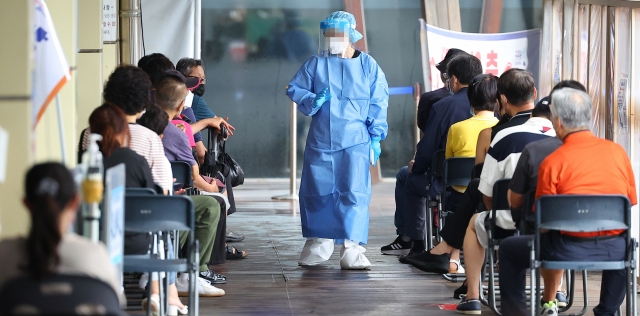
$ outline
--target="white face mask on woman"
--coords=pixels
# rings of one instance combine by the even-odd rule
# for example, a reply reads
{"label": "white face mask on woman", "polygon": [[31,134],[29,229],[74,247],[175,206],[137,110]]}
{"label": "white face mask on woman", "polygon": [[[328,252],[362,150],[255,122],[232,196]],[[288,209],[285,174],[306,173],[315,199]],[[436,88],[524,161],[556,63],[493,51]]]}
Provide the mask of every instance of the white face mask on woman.
{"label": "white face mask on woman", "polygon": [[329,43],[329,50],[331,54],[342,54],[346,51],[348,44],[347,42],[341,41],[337,41],[331,40]]}

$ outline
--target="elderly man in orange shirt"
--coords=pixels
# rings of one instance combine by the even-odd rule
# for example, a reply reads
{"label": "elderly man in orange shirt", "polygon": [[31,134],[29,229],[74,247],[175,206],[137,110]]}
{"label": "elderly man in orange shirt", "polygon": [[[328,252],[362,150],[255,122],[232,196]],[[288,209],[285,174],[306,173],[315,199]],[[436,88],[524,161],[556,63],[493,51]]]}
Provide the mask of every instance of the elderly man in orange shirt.
{"label": "elderly man in orange shirt", "polygon": [[[590,132],[589,128],[591,120],[592,102],[589,96],[584,92],[568,88],[564,88],[553,92],[551,106],[551,120],[557,135],[563,142],[560,147],[544,159],[539,169],[536,196],[563,194],[619,194],[627,196],[634,206],[637,202],[634,175],[628,155],[621,146],[608,140],[598,138]],[[605,231],[597,233],[574,233],[559,231],[551,231],[541,235],[541,258],[551,260],[598,260],[603,261],[624,259],[626,251],[625,239],[621,235],[624,231]],[[603,271],[600,299],[599,303],[593,310],[595,315],[615,315],[625,296],[626,270]],[[540,315],[557,315],[556,291],[562,277],[563,270],[542,269],[541,274],[544,280],[545,287]],[[524,247],[531,236],[519,236],[506,239],[501,245],[500,258],[517,253],[514,247],[518,247],[518,240]],[[501,261],[501,269],[511,269],[526,268],[508,266],[509,260]]]}

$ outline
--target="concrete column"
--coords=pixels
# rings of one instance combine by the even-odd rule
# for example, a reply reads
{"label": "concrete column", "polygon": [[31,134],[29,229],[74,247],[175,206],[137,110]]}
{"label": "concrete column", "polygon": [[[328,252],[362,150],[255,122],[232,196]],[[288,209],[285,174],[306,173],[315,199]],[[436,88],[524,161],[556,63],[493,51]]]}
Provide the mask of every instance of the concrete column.
{"label": "concrete column", "polygon": [[88,126],[88,119],[92,111],[102,104],[103,76],[103,54],[102,31],[102,1],[88,0],[78,0],[78,45],[77,76],[77,126],[78,136],[82,130]]}
{"label": "concrete column", "polygon": [[23,179],[26,171],[33,160],[32,139],[31,102],[30,98],[31,88],[31,74],[33,63],[31,58],[33,37],[32,26],[33,1],[0,1],[0,30],[6,30],[0,33],[0,69],[11,69],[11,76],[0,76],[0,126],[9,132],[9,140],[6,181],[0,184],[0,238],[26,234],[31,221],[20,200],[23,195]]}

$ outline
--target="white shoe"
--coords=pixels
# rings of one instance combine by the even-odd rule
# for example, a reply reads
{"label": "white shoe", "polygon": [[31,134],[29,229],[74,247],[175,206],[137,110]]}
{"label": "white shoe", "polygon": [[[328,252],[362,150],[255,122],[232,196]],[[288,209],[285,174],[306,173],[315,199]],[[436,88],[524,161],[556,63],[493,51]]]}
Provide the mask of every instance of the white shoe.
{"label": "white shoe", "polygon": [[312,266],[317,265],[324,262],[328,260],[332,254],[334,250],[334,242],[332,239],[316,238],[308,238],[303,248],[298,264],[302,266]]}
{"label": "white shoe", "polygon": [[366,252],[366,248],[353,241],[345,240],[340,253],[340,265],[342,269],[354,270],[358,270],[369,269],[371,264],[364,254]]}
{"label": "white shoe", "polygon": [[[224,290],[214,286],[208,281],[197,276],[197,280],[196,284],[198,291],[199,296],[204,297],[216,297],[223,296],[226,294]],[[178,279],[177,277],[175,282],[178,292],[179,296],[183,297],[188,295],[189,281],[188,274],[184,273]]]}
{"label": "white shoe", "polygon": [[147,273],[143,273],[145,274],[142,274],[139,280],[139,288],[141,289],[145,289],[147,285],[148,281],[148,278],[149,274]]}
{"label": "white shoe", "polygon": [[159,314],[159,305],[160,307],[159,300],[159,295],[157,294],[152,294],[150,298],[151,299],[144,298],[141,303],[142,307],[145,312],[150,308],[150,315],[153,316],[158,316]]}

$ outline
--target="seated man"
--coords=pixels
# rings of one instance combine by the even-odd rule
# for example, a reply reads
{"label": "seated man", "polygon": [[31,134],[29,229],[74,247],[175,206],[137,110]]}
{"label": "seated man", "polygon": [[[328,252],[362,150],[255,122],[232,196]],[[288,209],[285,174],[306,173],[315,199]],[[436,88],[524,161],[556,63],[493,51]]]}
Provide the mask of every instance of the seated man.
{"label": "seated man", "polygon": [[188,58],[181,58],[176,65],[176,69],[186,77],[196,77],[200,79],[200,85],[193,90],[193,95],[191,102],[187,102],[186,107],[191,107],[195,115],[197,121],[207,118],[212,118],[216,117],[202,97],[205,92],[206,79],[204,70],[202,65],[202,61],[198,59]]}
{"label": "seated man", "polygon": [[[482,194],[484,203],[489,210],[473,215],[466,230],[463,245],[465,255],[467,290],[466,298],[458,305],[457,310],[466,313],[477,312],[481,310],[479,299],[479,290],[481,269],[484,262],[485,249],[488,245],[488,239],[485,227],[485,222],[491,214],[492,205],[493,187],[498,180],[505,178],[511,178],[524,146],[532,142],[545,139],[556,135],[552,125],[548,118],[550,114],[548,107],[540,106],[533,110],[533,116],[524,124],[503,129],[497,133],[486,156],[480,179],[479,190]],[[509,210],[497,210],[495,219],[496,225],[496,230],[494,238],[505,238],[515,233],[516,227]],[[536,97],[535,87],[532,94],[523,95],[513,90],[506,92],[507,106],[525,104],[531,104]],[[533,79],[529,76],[523,75],[522,79],[528,78]]]}
{"label": "seated man", "polygon": [[[438,273],[446,273],[452,268],[449,255],[455,249],[461,249],[463,244],[467,227],[478,205],[483,199],[483,195],[479,188],[481,179],[474,179],[469,184],[454,213],[447,217],[447,221],[440,234],[443,241],[430,250],[409,260],[411,264],[424,271]],[[511,119],[507,122],[493,127],[492,131],[501,131],[508,128],[517,127],[529,122],[533,107],[533,103],[536,94],[533,77],[528,71],[513,68],[502,74],[498,81],[498,93],[504,107],[505,112]],[[515,165],[515,161],[509,167],[511,173]],[[522,147],[527,144],[523,144],[517,152],[518,154]]]}
{"label": "seated man", "polygon": [[[634,206],[637,202],[634,175],[628,156],[622,147],[610,141],[596,137],[588,130],[591,122],[592,104],[590,97],[584,92],[573,89],[565,88],[553,92],[551,106],[553,125],[563,143],[560,147],[544,159],[539,169],[536,196],[560,194],[619,194],[627,196]],[[541,235],[541,259],[578,261],[583,260],[623,260],[626,253],[625,240],[620,231],[607,231],[600,234],[550,231]],[[501,269],[500,278],[505,273],[512,278],[507,288],[512,292],[507,295],[504,307],[515,315],[523,315],[528,314],[524,300],[526,270],[529,266],[529,244],[532,236],[517,236],[505,239],[501,244],[500,251]],[[626,270],[610,270],[602,272],[602,285],[599,304],[593,310],[595,315],[615,315],[625,296]],[[556,290],[562,275],[562,271],[541,269],[541,273],[545,286],[541,311],[545,315],[557,315]],[[607,166],[602,169],[595,166]]]}
{"label": "seated man", "polygon": [[447,81],[447,66],[450,60],[459,53],[465,53],[464,51],[454,48],[450,48],[447,52],[443,60],[434,66],[440,71],[440,79],[445,84],[442,88],[424,93],[420,96],[418,107],[417,124],[418,127],[423,133],[425,128],[432,106],[445,97],[451,96],[451,92],[448,90]]}
{"label": "seated man", "polygon": [[[171,161],[180,160],[189,162],[192,167],[192,172],[194,187],[200,190],[208,192],[218,192],[218,188],[215,183],[209,183],[200,176],[198,166],[191,152],[188,142],[186,134],[173,124],[167,124],[164,130],[162,140],[166,157]],[[160,109],[167,113],[167,118],[174,117],[180,113],[187,91],[185,82],[176,70],[169,70],[165,76],[157,79],[155,85],[156,90],[155,97],[156,103]],[[200,254],[200,279],[204,279],[212,283],[226,283],[226,278],[210,270],[207,265],[210,259],[214,244],[217,227],[202,227],[197,224],[196,231],[196,237],[200,244],[201,249]],[[192,196],[198,210],[199,202],[206,203],[212,203],[219,204],[214,198],[206,196]],[[181,285],[184,280],[180,279],[176,282],[180,291]],[[181,245],[186,241],[186,235],[181,235]],[[222,221],[227,222],[222,217],[226,217],[224,210],[220,216]],[[196,215],[196,224],[202,221],[197,217],[205,214]],[[201,285],[204,280],[200,280]]]}
{"label": "seated man", "polygon": [[428,192],[427,186],[431,184],[430,168],[433,154],[437,151],[445,148],[447,132],[454,123],[470,118],[470,104],[467,95],[467,87],[473,78],[482,73],[482,66],[480,61],[474,56],[465,53],[456,55],[449,63],[448,67],[449,85],[454,93],[454,95],[438,101],[431,110],[424,135],[418,144],[415,158],[405,167],[398,172],[395,193],[396,208],[395,217],[395,224],[398,236],[392,243],[381,248],[382,254],[407,254],[400,258],[401,262],[406,263],[406,257],[425,252],[425,239],[426,199]]}

